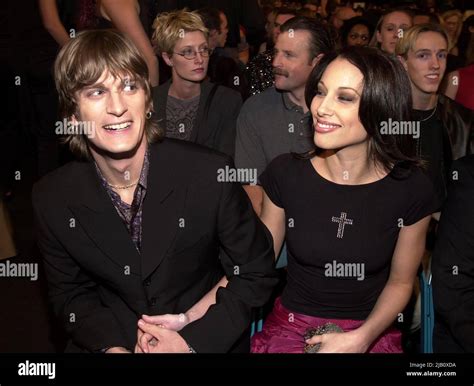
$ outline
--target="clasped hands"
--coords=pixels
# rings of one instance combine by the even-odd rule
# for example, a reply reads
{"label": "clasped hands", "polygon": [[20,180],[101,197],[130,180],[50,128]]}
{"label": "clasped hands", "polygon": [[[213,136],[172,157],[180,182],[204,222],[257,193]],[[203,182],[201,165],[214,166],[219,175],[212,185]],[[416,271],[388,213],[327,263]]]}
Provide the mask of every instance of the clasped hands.
{"label": "clasped hands", "polygon": [[189,323],[189,318],[183,313],[181,314],[171,314],[151,316],[145,315],[138,321],[137,342],[134,352],[137,353],[190,353],[189,347],[185,341],[178,332]]}

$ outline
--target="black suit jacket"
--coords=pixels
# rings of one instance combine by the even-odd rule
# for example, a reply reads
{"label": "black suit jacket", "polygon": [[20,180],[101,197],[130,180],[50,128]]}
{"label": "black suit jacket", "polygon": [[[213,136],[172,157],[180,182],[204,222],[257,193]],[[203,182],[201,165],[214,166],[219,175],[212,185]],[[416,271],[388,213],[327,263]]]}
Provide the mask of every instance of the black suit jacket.
{"label": "black suit jacket", "polygon": [[434,352],[474,352],[474,154],[460,159],[454,162],[451,174],[451,181],[448,191],[447,200],[443,209],[439,225],[437,242],[432,257],[432,274],[433,298],[435,314],[434,341]]}
{"label": "black suit jacket", "polygon": [[[201,82],[201,94],[197,113],[190,141],[199,144],[206,146],[224,153],[233,157],[235,150],[236,126],[237,119],[242,105],[242,98],[238,92],[227,87],[216,85],[208,81]],[[167,99],[171,81],[169,81],[164,84],[153,89],[153,100],[156,116],[162,128],[165,129],[167,125],[166,114]]]}
{"label": "black suit jacket", "polygon": [[[133,349],[136,342],[137,322],[142,314],[150,315],[185,312],[192,306],[220,280],[224,271],[229,280],[227,287],[219,289],[216,304],[210,308],[203,318],[185,327],[179,334],[198,352],[228,352],[240,338],[249,325],[252,307],[258,307],[266,302],[277,280],[273,266],[273,251],[271,235],[254,213],[246,194],[238,183],[217,183],[217,169],[233,166],[229,157],[200,146],[185,142],[167,139],[150,147],[150,163],[146,196],[144,201],[142,229],[142,252],[138,253],[108,194],[101,185],[93,163],[73,162],[43,178],[34,188],[33,201],[39,230],[38,241],[44,257],[50,296],[55,313],[61,317],[71,338],[66,351],[94,351],[113,346],[121,346]],[[227,256],[219,257],[221,247]]]}

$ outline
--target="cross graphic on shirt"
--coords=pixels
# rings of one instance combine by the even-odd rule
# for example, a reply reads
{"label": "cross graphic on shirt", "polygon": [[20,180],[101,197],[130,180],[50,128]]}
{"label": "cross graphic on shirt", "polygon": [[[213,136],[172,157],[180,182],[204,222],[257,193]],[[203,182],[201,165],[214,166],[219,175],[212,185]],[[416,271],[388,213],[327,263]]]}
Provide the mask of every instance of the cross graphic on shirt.
{"label": "cross graphic on shirt", "polygon": [[339,224],[338,228],[337,237],[338,238],[343,238],[344,234],[344,228],[346,224],[349,225],[353,225],[353,220],[351,219],[347,219],[347,213],[343,212],[341,212],[341,216],[340,218],[333,216],[331,221]]}

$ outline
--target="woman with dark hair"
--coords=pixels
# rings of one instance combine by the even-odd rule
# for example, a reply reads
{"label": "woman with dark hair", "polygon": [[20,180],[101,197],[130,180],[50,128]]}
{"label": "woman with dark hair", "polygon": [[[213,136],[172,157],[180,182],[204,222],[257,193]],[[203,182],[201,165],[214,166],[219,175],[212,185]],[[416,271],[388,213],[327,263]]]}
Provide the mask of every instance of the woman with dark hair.
{"label": "woman with dark hair", "polygon": [[265,193],[261,219],[272,233],[276,257],[285,238],[288,252],[287,284],[266,321],[262,331],[253,337],[252,351],[257,353],[280,352],[298,353],[305,352],[401,352],[401,334],[393,325],[409,301],[425,245],[425,237],[431,215],[437,208],[431,183],[419,167],[419,162],[414,156],[414,138],[417,129],[410,123],[411,96],[409,79],[398,61],[379,50],[366,47],[351,47],[338,54],[326,55],[312,72],[306,88],[306,103],[310,107],[313,118],[315,149],[304,155],[285,154],[277,157],[260,177]]}
{"label": "woman with dark hair", "polygon": [[345,21],[341,29],[340,36],[341,47],[356,46],[364,46],[368,45],[372,37],[374,31],[374,27],[369,21],[362,17],[358,16]]}

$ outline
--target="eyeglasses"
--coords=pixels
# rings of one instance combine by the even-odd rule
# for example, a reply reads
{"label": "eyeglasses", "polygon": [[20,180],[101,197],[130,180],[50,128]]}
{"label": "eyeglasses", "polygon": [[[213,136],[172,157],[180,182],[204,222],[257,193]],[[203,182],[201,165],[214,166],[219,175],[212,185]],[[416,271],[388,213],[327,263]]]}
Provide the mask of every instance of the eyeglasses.
{"label": "eyeglasses", "polygon": [[191,60],[196,58],[198,53],[203,57],[208,57],[212,54],[212,50],[211,49],[206,47],[196,51],[192,49],[186,49],[181,52],[175,52],[173,53],[182,56],[187,60]]}

